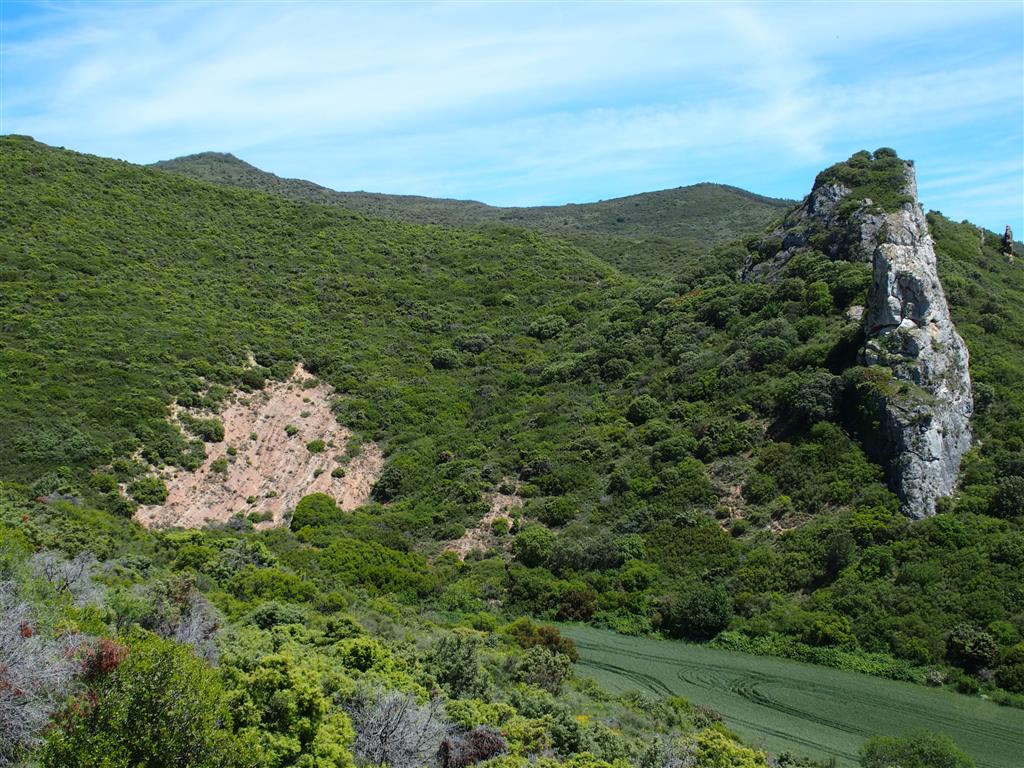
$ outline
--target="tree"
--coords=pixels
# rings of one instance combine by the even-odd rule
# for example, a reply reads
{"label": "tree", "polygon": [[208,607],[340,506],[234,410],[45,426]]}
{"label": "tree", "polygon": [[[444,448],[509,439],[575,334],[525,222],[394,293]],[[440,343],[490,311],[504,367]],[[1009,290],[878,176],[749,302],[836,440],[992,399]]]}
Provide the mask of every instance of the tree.
{"label": "tree", "polygon": [[991,514],[997,517],[1008,519],[1024,516],[1024,477],[1016,476],[1010,476],[999,479],[996,493],[991,500],[990,509]]}
{"label": "tree", "polygon": [[395,466],[391,464],[385,467],[377,481],[374,485],[370,495],[375,501],[382,502],[392,501],[400,492],[402,485],[403,478],[401,470]]}
{"label": "tree", "polygon": [[899,737],[876,736],[869,740],[860,750],[860,764],[864,768],[975,768],[975,762],[965,753],[947,736],[924,730],[918,730]]}
{"label": "tree", "polygon": [[808,424],[832,420],[835,416],[841,379],[825,371],[815,371],[787,378],[781,401],[782,408],[792,417]]}
{"label": "tree", "polygon": [[349,690],[350,681],[343,676],[326,673],[315,657],[297,658],[288,652],[264,654],[256,663],[243,662],[244,669],[230,664],[224,674],[230,680],[229,705],[234,717],[234,727],[242,734],[259,744],[261,765],[276,768],[353,768],[353,758],[350,749],[356,736],[347,714],[336,707],[332,699]]}
{"label": "tree", "polygon": [[542,688],[555,695],[561,692],[563,682],[569,676],[572,661],[569,657],[561,653],[553,653],[538,645],[530,648],[523,654],[519,656],[515,663],[515,675],[518,680]]}
{"label": "tree", "polygon": [[138,502],[142,504],[162,504],[168,497],[168,490],[162,478],[155,476],[146,476],[130,483],[127,487],[128,493]]}
{"label": "tree", "polygon": [[538,318],[532,322],[528,328],[528,334],[539,340],[545,340],[553,338],[557,336],[567,328],[568,324],[564,318],[558,315],[546,315]]}
{"label": "tree", "polygon": [[973,671],[990,666],[995,660],[998,654],[998,646],[990,634],[967,623],[960,623],[952,629],[947,639],[947,655],[951,662],[969,671]]}
{"label": "tree", "polygon": [[447,693],[454,698],[481,695],[487,687],[487,682],[480,664],[479,651],[481,643],[480,636],[469,630],[457,629],[451,633],[444,636],[435,644],[425,659],[426,665]]}
{"label": "tree", "polygon": [[318,527],[337,522],[341,519],[342,514],[333,498],[323,493],[316,493],[305,496],[301,499],[296,507],[291,520],[290,526],[293,531],[297,531],[306,526]]}
{"label": "tree", "polygon": [[673,599],[668,612],[666,624],[670,635],[698,640],[710,639],[728,626],[732,616],[733,608],[732,601],[727,592],[720,586],[699,585],[680,594]]}
{"label": "tree", "polygon": [[433,351],[431,357],[431,364],[434,369],[443,370],[448,370],[457,368],[459,364],[459,357],[457,352],[450,348],[440,348]]}
{"label": "tree", "polygon": [[128,637],[128,653],[115,668],[99,678],[58,717],[41,754],[43,768],[172,768],[185,765],[194,768],[255,765],[252,752],[225,727],[229,717],[219,679],[188,647],[139,630]]}
{"label": "tree", "polygon": [[660,405],[657,400],[647,394],[643,394],[632,400],[629,405],[626,416],[629,421],[635,425],[639,425],[645,423],[659,414],[661,409]]}
{"label": "tree", "polygon": [[544,526],[539,524],[528,524],[522,529],[513,542],[513,551],[516,557],[520,562],[529,567],[535,567],[545,564],[551,555],[554,547],[555,537],[554,533]]}
{"label": "tree", "polygon": [[562,635],[556,627],[550,626],[537,625],[528,618],[523,617],[515,621],[507,630],[522,648],[529,649],[538,646],[545,648],[548,652],[553,654],[557,653],[565,655],[573,662],[577,661],[580,656],[573,640]]}
{"label": "tree", "polygon": [[1017,643],[1004,654],[1000,665],[995,674],[995,682],[1001,687],[1015,693],[1024,693],[1024,643]]}

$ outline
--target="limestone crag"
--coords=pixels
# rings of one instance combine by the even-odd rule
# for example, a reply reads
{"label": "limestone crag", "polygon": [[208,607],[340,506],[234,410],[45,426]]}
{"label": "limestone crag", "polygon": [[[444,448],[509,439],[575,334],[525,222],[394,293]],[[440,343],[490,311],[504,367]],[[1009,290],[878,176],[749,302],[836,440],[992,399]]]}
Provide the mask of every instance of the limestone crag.
{"label": "limestone crag", "polygon": [[[967,348],[955,329],[937,272],[936,256],[923,211],[918,203],[914,165],[887,153],[881,157],[893,171],[879,191],[888,198],[886,209],[827,172],[819,176],[810,194],[770,235],[755,242],[742,274],[743,279],[771,282],[785,276],[788,262],[803,250],[816,250],[834,261],[871,263],[873,274],[866,307],[848,306],[847,318],[862,322],[865,341],[860,355],[866,366],[879,366],[868,376],[875,385],[860,392],[868,399],[863,404],[881,431],[861,435],[868,452],[888,465],[890,486],[901,499],[905,514],[918,519],[936,513],[936,500],[954,491],[963,455],[971,445],[970,419],[973,408]],[[869,162],[879,159],[862,153]]]}
{"label": "limestone crag", "polygon": [[913,165],[906,164],[907,188],[915,200],[884,216],[872,258],[873,278],[863,322],[866,340],[863,352],[864,364],[889,367],[895,384],[880,400],[880,421],[889,458],[891,485],[902,501],[906,514],[918,518],[935,514],[937,498],[950,495],[955,487],[963,455],[971,446],[970,418],[974,409],[966,347],[954,326],[937,272],[936,255],[923,212],[916,200]]}

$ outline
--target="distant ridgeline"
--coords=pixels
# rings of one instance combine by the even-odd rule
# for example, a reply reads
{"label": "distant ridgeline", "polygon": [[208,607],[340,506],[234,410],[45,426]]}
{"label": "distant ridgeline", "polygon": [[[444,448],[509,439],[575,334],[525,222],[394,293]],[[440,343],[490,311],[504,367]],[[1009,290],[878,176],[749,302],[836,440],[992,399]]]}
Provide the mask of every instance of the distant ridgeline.
{"label": "distant ridgeline", "polygon": [[505,225],[520,227],[568,238],[632,275],[669,274],[682,263],[702,256],[709,247],[759,232],[791,208],[793,201],[764,197],[734,187],[706,183],[592,203],[533,207],[496,207],[473,201],[361,192],[338,192],[304,180],[282,178],[253,166],[228,153],[207,152],[155,163],[153,167],[196,179],[281,195],[291,200],[339,206],[370,216],[418,224],[464,227]]}
{"label": "distant ridgeline", "polygon": [[[580,620],[635,634],[660,633],[919,681],[927,678],[1009,701],[1024,688],[1024,264],[996,233],[920,211],[910,166],[889,150],[859,153],[824,172],[798,207],[710,184],[561,209],[496,209],[474,203],[337,192],[264,174],[228,156],[207,154],[160,164],[174,173],[47,147],[24,137],[2,137],[0,148],[0,519],[11,530],[40,519],[77,528],[54,535],[53,546],[100,548],[80,520],[134,516],[141,502],[156,515],[167,496],[164,479],[209,464],[203,483],[225,482],[262,443],[221,445],[230,398],[257,398],[268,382],[285,382],[300,363],[332,392],[334,415],[354,436],[344,449],[289,423],[275,441],[292,440],[312,482],[340,481],[361,444],[379,446],[382,466],[366,506],[343,512],[322,498],[268,520],[258,514],[273,489],[254,477],[258,492],[218,534],[252,538],[273,548],[280,562],[262,583],[335,583],[447,615]],[[178,570],[212,578],[204,532],[154,534]]]}

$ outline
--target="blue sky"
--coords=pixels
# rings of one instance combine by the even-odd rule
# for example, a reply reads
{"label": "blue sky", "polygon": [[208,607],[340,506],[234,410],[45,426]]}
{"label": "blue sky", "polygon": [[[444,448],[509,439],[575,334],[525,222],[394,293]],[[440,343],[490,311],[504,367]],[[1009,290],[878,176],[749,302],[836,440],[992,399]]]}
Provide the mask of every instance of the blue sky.
{"label": "blue sky", "polygon": [[917,161],[922,204],[1001,232],[1007,223],[1024,236],[1024,2],[924,3],[627,3],[27,2],[0,0],[3,23],[0,133],[24,133],[53,145],[144,163],[205,150],[228,151],[277,174],[310,179],[330,187],[477,199],[500,206],[582,202],[706,181],[734,184],[767,195],[800,198],[807,192],[818,170],[859,150],[888,146]]}

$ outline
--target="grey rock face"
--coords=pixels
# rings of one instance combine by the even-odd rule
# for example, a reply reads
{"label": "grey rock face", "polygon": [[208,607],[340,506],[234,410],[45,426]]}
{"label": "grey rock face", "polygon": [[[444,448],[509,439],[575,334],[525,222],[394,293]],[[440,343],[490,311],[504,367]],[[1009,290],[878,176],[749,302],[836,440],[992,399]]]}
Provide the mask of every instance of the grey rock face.
{"label": "grey rock face", "polygon": [[[935,252],[923,212],[916,201],[904,204],[899,211],[885,215],[873,254],[873,280],[864,317],[865,345],[863,355],[865,364],[890,368],[894,383],[880,399],[882,437],[890,459],[890,483],[903,502],[904,512],[915,519],[935,514],[937,498],[950,495],[955,487],[963,455],[971,446],[970,420],[973,404],[967,349],[954,327],[938,275]],[[915,193],[913,166],[906,165],[909,192]]]}
{"label": "grey rock face", "polygon": [[918,197],[913,163],[903,166],[903,192],[912,199],[894,213],[879,213],[868,199],[854,211],[841,212],[841,205],[851,190],[839,182],[820,183],[766,240],[773,248],[745,265],[742,278],[772,282],[783,274],[786,263],[804,247],[815,247],[834,260],[871,263],[874,275],[866,307],[849,307],[846,317],[863,323],[865,338],[862,359],[866,365],[884,368],[871,377],[877,384],[867,405],[880,427],[880,433],[864,439],[870,452],[889,465],[889,485],[902,501],[904,513],[916,519],[935,514],[937,499],[953,493],[963,456],[971,444],[970,420],[973,408],[967,349],[954,327],[938,275],[934,247]]}

